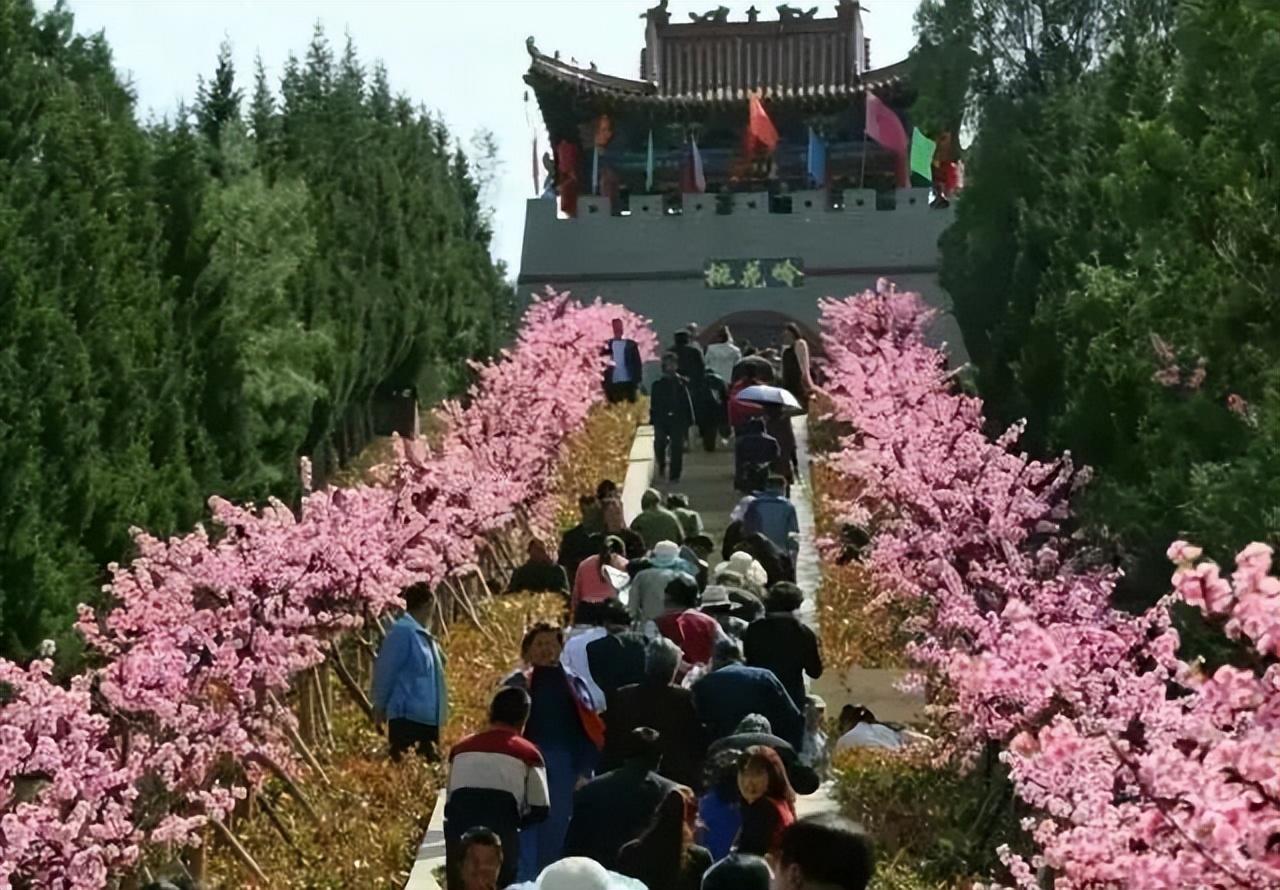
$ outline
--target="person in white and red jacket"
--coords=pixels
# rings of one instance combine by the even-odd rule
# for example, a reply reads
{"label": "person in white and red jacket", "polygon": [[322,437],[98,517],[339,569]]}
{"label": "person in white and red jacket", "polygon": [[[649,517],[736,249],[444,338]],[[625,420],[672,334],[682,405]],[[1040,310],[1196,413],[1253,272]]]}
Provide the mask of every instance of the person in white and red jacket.
{"label": "person in white and red jacket", "polygon": [[488,729],[465,737],[449,753],[449,773],[445,812],[446,861],[450,889],[460,886],[460,841],[468,830],[487,827],[501,838],[503,849],[499,886],[506,886],[515,880],[519,858],[518,830],[546,819],[550,805],[546,768],[541,754],[535,745],[521,735],[530,712],[530,697],[524,689],[504,688],[496,693],[490,706]]}

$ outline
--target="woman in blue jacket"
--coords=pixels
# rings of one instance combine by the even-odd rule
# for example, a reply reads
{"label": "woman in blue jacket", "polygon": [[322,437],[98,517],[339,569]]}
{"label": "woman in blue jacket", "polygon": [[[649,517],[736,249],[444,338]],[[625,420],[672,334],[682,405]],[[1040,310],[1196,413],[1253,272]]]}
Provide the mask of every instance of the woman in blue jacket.
{"label": "woman in blue jacket", "polygon": [[411,586],[403,592],[407,610],[390,628],[375,661],[371,696],[375,721],[379,726],[386,721],[391,758],[398,761],[406,749],[415,748],[430,760],[438,759],[436,748],[441,727],[445,724],[448,706],[443,654],[426,626],[432,611],[432,592],[426,583]]}

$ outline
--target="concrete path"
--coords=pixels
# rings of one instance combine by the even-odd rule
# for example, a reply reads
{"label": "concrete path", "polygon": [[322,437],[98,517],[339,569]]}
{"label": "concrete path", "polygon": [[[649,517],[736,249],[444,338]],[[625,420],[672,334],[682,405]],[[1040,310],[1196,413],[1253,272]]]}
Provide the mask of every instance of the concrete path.
{"label": "concrete path", "polygon": [[[733,471],[731,450],[726,448],[707,455],[700,447],[687,455],[682,480],[676,484],[657,480],[654,485],[664,492],[677,491],[688,495],[692,507],[701,513],[707,533],[720,544],[729,521],[729,515],[739,498],[732,485]],[[800,458],[800,472],[791,491],[791,499],[797,509],[800,532],[800,547],[796,568],[797,584],[805,594],[805,603],[800,614],[810,625],[816,621],[815,599],[821,580],[820,564],[814,542],[814,526],[807,447],[807,429],[804,418],[796,418],[793,422]],[[797,813],[800,817],[838,809],[829,793],[829,785],[823,785],[813,794],[800,796],[797,801]],[[833,706],[837,712],[843,700]],[[828,701],[829,713],[834,703]]]}
{"label": "concrete path", "polygon": [[[739,498],[732,485],[732,449],[722,447],[708,455],[700,446],[686,453],[682,480],[674,483],[652,478],[652,430],[642,426],[633,445],[623,494],[624,506],[628,520],[638,511],[640,495],[649,484],[665,493],[680,492],[689,498],[692,508],[701,512],[706,532],[717,542],[717,552],[729,522],[729,515]],[[883,719],[902,722],[917,722],[923,703],[920,699],[900,693],[895,687],[903,672],[852,667],[840,672],[829,667],[824,676],[812,684],[812,691],[825,699],[829,716],[834,717],[845,703],[863,703]],[[797,508],[800,530],[800,549],[797,564],[797,583],[806,596],[802,617],[811,624],[816,621],[815,599],[821,582],[821,569],[815,545],[805,418],[796,418],[794,428],[800,455],[800,475],[792,490],[792,499]],[[406,890],[438,890],[432,872],[443,865],[443,795],[423,840]],[[796,812],[801,816],[837,809],[825,784],[816,793],[799,797]]]}

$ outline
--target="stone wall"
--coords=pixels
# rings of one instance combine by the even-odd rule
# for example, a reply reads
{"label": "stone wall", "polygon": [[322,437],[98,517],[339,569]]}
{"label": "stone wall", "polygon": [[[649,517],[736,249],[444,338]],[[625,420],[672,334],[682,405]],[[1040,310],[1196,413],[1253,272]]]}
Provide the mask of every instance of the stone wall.
{"label": "stone wall", "polygon": [[[951,219],[952,209],[929,209],[927,188],[898,191],[895,209],[877,210],[874,191],[846,190],[841,209],[828,209],[825,191],[792,192],[792,213],[770,213],[767,194],[732,194],[732,207],[719,207],[716,195],[683,195],[682,213],[668,213],[661,196],[631,196],[628,215],[612,215],[607,197],[581,197],[577,219],[557,219],[554,201],[539,198],[528,202],[519,285],[524,297],[547,286],[570,290],[581,299],[600,295],[650,317],[665,343],[673,331],[692,321],[704,328],[735,312],[764,310],[782,313],[810,326],[816,324],[820,297],[843,296],[872,287],[879,276],[891,277],[901,289],[917,290],[943,312],[931,333],[935,341],[948,343],[953,363],[967,358],[947,297],[937,282],[938,238]],[[806,275],[802,286],[715,290],[706,286],[703,269],[708,259],[801,258]]]}

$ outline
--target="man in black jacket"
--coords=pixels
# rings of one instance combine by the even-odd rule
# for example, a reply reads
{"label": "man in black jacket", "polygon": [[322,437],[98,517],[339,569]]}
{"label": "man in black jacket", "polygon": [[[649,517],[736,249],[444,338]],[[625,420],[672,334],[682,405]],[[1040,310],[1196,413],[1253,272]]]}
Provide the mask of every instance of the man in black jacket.
{"label": "man in black jacket", "polygon": [[695,420],[691,397],[686,382],[677,374],[678,362],[675,354],[667,353],[662,360],[663,376],[652,384],[650,395],[650,423],[654,429],[654,441],[655,459],[659,475],[666,474],[668,452],[670,448],[670,471],[667,477],[673,483],[681,478],[685,441],[690,427]]}
{"label": "man in black jacket", "polygon": [[558,563],[564,570],[569,583],[573,581],[580,563],[599,552],[601,537],[604,527],[601,518],[601,508],[597,498],[587,494],[579,496],[580,522],[566,531],[562,537],[558,550]]}
{"label": "man in black jacket", "polygon": [[774,584],[765,598],[766,615],[752,623],[744,634],[743,641],[747,665],[770,670],[778,679],[802,714],[807,704],[804,677],[806,673],[813,679],[819,678],[823,671],[823,662],[818,639],[812,628],[800,621],[796,613],[803,603],[803,593],[797,586],[788,582]]}
{"label": "man in black jacket", "polygon": [[612,404],[624,400],[635,402],[642,377],[642,361],[636,341],[625,337],[622,319],[614,319],[612,323],[614,336],[606,342],[604,354],[610,357],[611,361],[605,371],[604,384],[607,397]]}
{"label": "man in black jacket", "polygon": [[660,737],[656,730],[642,726],[632,731],[624,765],[591,780],[574,793],[573,814],[564,843],[564,856],[585,856],[595,860],[608,869],[615,869],[619,849],[626,843],[638,837],[650,823],[664,798],[679,786],[655,772],[660,761]]}
{"label": "man in black jacket", "polygon": [[590,673],[593,680],[605,695],[607,713],[614,695],[619,688],[641,682],[645,675],[645,658],[646,640],[642,635],[630,632],[631,616],[627,607],[615,598],[605,601],[602,607],[602,621],[608,635],[587,644],[586,651]]}

